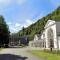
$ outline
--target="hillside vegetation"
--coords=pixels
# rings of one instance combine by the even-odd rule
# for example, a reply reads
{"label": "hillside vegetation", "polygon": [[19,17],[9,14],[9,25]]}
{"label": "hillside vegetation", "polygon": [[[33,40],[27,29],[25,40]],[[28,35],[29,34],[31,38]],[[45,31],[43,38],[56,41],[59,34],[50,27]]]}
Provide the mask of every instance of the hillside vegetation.
{"label": "hillside vegetation", "polygon": [[40,19],[35,23],[26,28],[23,27],[22,30],[21,29],[18,33],[20,37],[24,36],[28,36],[30,40],[33,40],[35,34],[40,34],[44,29],[44,27],[47,21],[49,20],[53,20],[57,21],[60,20],[60,8],[59,6],[56,10],[44,17]]}

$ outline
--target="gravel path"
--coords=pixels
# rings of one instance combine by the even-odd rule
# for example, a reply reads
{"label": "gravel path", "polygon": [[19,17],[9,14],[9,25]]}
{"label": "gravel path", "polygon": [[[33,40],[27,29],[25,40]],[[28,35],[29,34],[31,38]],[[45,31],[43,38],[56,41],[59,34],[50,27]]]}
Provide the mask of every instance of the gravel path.
{"label": "gravel path", "polygon": [[31,54],[27,52],[28,48],[6,48],[8,49],[3,49],[0,53],[0,60],[43,60],[39,58],[35,56],[34,56]]}

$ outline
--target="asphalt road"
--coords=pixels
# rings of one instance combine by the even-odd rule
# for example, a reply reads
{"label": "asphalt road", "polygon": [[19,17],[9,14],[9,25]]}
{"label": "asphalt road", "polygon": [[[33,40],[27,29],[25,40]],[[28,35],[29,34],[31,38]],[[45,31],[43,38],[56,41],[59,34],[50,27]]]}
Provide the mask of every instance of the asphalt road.
{"label": "asphalt road", "polygon": [[44,60],[40,58],[39,58],[35,56],[34,56],[31,54],[27,52],[28,48],[8,48],[6,49],[2,49],[2,51],[0,51],[0,60]]}

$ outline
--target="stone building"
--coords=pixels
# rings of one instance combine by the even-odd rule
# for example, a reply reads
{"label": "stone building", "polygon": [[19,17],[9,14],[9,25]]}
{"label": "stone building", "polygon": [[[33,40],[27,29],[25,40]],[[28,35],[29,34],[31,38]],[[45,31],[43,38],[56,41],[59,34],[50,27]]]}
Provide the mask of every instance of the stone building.
{"label": "stone building", "polygon": [[46,44],[46,48],[50,48],[51,47],[57,49],[57,48],[60,49],[60,21],[58,21],[48,20],[48,21],[45,26],[44,29],[45,27],[45,38]]}
{"label": "stone building", "polygon": [[47,49],[52,47],[52,48],[56,49],[60,49],[60,21],[48,20],[44,28],[44,30],[42,34],[35,35],[34,39],[35,40],[31,42],[31,44],[32,46],[43,47]]}
{"label": "stone building", "polygon": [[40,47],[40,48],[44,47],[44,44],[43,35],[37,34],[34,36],[34,40],[31,42],[30,43],[32,47]]}

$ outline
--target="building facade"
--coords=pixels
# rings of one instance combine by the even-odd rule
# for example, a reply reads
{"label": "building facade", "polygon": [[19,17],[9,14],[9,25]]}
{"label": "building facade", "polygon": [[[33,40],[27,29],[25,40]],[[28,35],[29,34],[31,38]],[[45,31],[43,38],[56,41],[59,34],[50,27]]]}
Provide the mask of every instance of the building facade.
{"label": "building facade", "polygon": [[50,48],[51,47],[57,49],[57,48],[60,49],[60,22],[58,21],[48,20],[48,21],[45,26],[44,29],[45,27],[45,38],[46,44],[46,48]]}
{"label": "building facade", "polygon": [[19,46],[23,45],[28,46],[29,42],[29,40],[27,36],[19,37],[20,36],[16,37],[11,36],[9,42],[9,46]]}
{"label": "building facade", "polygon": [[44,44],[43,39],[40,38],[43,38],[43,35],[37,34],[34,36],[34,40],[30,42],[30,46],[35,47],[40,47],[40,48],[44,47]]}
{"label": "building facade", "polygon": [[[48,20],[44,28],[44,30],[42,34],[39,35],[41,36],[35,35],[34,40],[32,43],[34,44],[31,44],[35,46],[36,44],[38,47],[43,47],[47,49],[52,47],[52,48],[56,49],[60,49],[60,21]],[[38,43],[37,44],[37,42],[38,42]],[[38,46],[38,45],[39,45],[40,46]]]}

